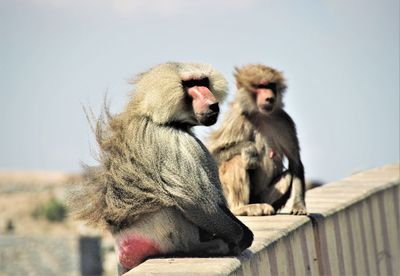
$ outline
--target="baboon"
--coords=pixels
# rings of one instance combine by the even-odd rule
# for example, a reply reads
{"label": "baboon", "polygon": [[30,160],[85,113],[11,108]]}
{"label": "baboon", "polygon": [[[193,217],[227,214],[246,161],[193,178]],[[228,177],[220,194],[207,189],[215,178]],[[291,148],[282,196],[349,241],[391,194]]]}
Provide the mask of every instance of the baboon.
{"label": "baboon", "polygon": [[231,213],[226,205],[218,175],[218,168],[214,160],[206,148],[192,132],[192,127],[198,125],[210,126],[216,122],[219,112],[219,104],[226,96],[227,84],[223,76],[210,66],[202,64],[169,62],[157,66],[139,75],[134,82],[135,88],[131,98],[123,112],[116,115],[111,115],[107,106],[93,128],[99,148],[99,166],[86,169],[85,181],[81,191],[72,196],[71,204],[77,217],[95,224],[104,225],[115,237],[120,274],[132,268],[151,256],[181,255],[188,256],[213,256],[237,254],[252,244],[253,233]]}
{"label": "baboon", "polygon": [[[292,192],[294,200],[291,213],[297,215],[303,215],[307,213],[304,200],[305,194],[304,170],[300,155],[300,149],[294,121],[285,111],[282,99],[287,86],[282,73],[272,68],[262,65],[250,65],[235,69],[235,74],[237,89],[236,96],[219,129],[211,133],[208,148],[219,164],[219,173],[224,193],[231,211],[236,215],[271,215],[284,206]],[[288,163],[288,170],[284,165],[284,157]]]}

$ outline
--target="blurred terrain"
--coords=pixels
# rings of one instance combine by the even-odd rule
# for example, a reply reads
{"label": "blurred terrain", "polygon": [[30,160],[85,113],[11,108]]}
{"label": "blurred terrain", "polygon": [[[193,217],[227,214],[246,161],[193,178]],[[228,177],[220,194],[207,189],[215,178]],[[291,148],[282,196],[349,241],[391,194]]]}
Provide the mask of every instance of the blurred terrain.
{"label": "blurred terrain", "polygon": [[[101,237],[101,254],[103,261],[103,265],[104,275],[115,275],[115,258],[112,237],[108,232],[93,228],[86,225],[82,222],[74,220],[70,215],[66,204],[66,200],[69,190],[82,180],[81,175],[77,174],[69,174],[61,172],[33,171],[0,171],[0,238],[11,238],[15,237],[34,238],[46,236],[50,239],[63,239],[63,237],[78,236]],[[18,267],[18,262],[14,264]]]}
{"label": "blurred terrain", "polygon": [[72,220],[68,215],[61,221],[50,221],[43,217],[38,217],[34,215],[34,211],[37,210],[52,199],[54,199],[65,204],[66,192],[69,188],[80,180],[80,175],[70,175],[59,172],[29,172],[7,171],[2,171],[0,174],[0,225],[1,233],[7,232],[15,234],[26,235],[42,234],[45,233],[58,235],[62,235],[68,233],[79,233],[80,229],[83,230],[82,226]]}

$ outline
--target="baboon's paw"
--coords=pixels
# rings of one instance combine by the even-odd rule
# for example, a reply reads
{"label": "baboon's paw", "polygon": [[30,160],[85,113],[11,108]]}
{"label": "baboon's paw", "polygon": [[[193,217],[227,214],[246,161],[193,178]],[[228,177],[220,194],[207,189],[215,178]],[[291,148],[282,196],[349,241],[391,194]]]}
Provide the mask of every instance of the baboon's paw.
{"label": "baboon's paw", "polygon": [[262,208],[261,208],[257,206],[249,206],[249,207],[246,211],[246,215],[249,216],[261,216],[263,215],[263,211]]}
{"label": "baboon's paw", "polygon": [[275,210],[274,209],[271,205],[267,204],[263,203],[265,204],[253,204],[248,206],[249,208],[247,212],[248,214],[246,215],[251,216],[262,216],[273,215],[275,214]]}
{"label": "baboon's paw", "polygon": [[291,214],[294,215],[306,215],[308,214],[306,208],[307,207],[293,207],[291,211]]}
{"label": "baboon's paw", "polygon": [[271,205],[267,204],[261,204],[262,206],[262,214],[266,216],[270,215],[274,215],[276,213],[274,208]]}
{"label": "baboon's paw", "polygon": [[238,207],[231,210],[234,215],[239,216],[260,216],[273,215],[275,214],[275,210],[271,205],[264,203],[256,203],[258,204],[243,205],[245,206]]}
{"label": "baboon's paw", "polygon": [[220,239],[219,239],[211,241],[213,242],[212,246],[209,248],[208,253],[211,255],[225,255],[229,253],[229,247],[227,243]]}

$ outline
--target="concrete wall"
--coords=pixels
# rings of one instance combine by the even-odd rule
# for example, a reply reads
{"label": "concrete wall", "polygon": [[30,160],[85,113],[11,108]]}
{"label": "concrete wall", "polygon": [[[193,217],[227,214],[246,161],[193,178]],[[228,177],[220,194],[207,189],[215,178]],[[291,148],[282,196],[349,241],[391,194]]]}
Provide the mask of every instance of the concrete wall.
{"label": "concrete wall", "polygon": [[79,275],[102,275],[102,266],[100,254],[100,239],[96,237],[87,237],[73,236],[57,237],[42,235],[44,236],[30,236],[0,235],[0,276],[11,275],[30,275],[35,276],[66,275],[70,276]]}
{"label": "concrete wall", "polygon": [[285,208],[281,214],[268,217],[239,217],[243,222],[251,228],[255,235],[255,240],[252,246],[238,257],[214,258],[185,258],[151,259],[130,271],[125,275],[230,275],[234,276],[257,275],[400,275],[400,211],[399,207],[400,189],[400,165],[396,164],[359,173],[337,182],[330,183],[306,192],[306,202],[310,216],[289,216]]}

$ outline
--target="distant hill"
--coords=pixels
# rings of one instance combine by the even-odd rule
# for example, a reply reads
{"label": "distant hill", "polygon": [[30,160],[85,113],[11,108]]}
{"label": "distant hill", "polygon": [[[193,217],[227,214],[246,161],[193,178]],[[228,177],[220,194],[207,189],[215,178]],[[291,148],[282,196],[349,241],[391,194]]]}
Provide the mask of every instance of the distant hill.
{"label": "distant hill", "polygon": [[80,174],[70,174],[62,172],[52,171],[27,171],[5,170],[0,170],[0,185],[5,184],[13,183],[22,184],[26,183],[37,184],[64,184],[68,182],[80,180]]}
{"label": "distant hill", "polygon": [[43,210],[43,206],[49,206],[49,202],[57,202],[65,206],[68,190],[75,187],[75,184],[82,180],[82,176],[78,174],[70,174],[62,172],[44,171],[0,171],[0,234],[5,240],[8,236],[11,242],[14,237],[38,238],[47,236],[54,240],[77,234],[79,235],[102,236],[102,249],[104,262],[103,267],[105,276],[111,275],[115,275],[116,267],[116,260],[114,252],[114,242],[110,234],[99,229],[94,229],[87,226],[84,222],[75,220],[69,215],[67,210],[67,216],[61,221],[52,221],[43,216],[37,216],[37,210]]}
{"label": "distant hill", "polygon": [[70,174],[61,172],[33,171],[0,171],[0,172],[0,234],[8,232],[10,223],[12,224],[12,230],[13,234],[29,235],[42,233],[57,234],[74,233],[79,232],[84,228],[83,223],[77,222],[68,217],[63,222],[51,222],[42,217],[35,217],[34,212],[43,206],[52,199],[54,199],[65,205],[68,188],[69,190],[76,183],[82,180],[80,174]]}

